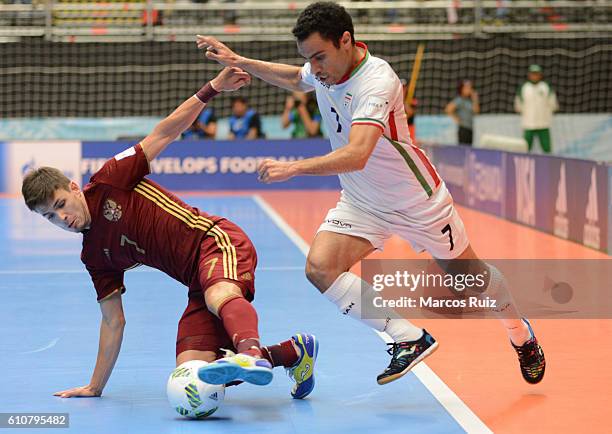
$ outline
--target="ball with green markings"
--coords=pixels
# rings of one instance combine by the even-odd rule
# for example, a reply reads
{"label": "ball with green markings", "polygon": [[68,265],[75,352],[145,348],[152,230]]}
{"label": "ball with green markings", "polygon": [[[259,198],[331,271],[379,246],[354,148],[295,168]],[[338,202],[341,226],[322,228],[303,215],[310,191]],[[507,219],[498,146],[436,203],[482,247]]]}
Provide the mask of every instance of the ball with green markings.
{"label": "ball with green markings", "polygon": [[210,416],[215,413],[223,401],[225,394],[225,386],[221,385],[213,385],[202,382],[197,375],[198,369],[208,363],[204,361],[193,360],[184,363],[173,370],[167,382],[167,394],[170,405],[182,416],[193,419],[202,419]]}

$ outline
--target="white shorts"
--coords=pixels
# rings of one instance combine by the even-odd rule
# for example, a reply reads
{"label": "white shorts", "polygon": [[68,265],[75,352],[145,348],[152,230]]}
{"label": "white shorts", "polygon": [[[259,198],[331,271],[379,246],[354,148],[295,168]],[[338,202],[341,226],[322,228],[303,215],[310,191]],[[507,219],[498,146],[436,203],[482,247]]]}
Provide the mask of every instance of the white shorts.
{"label": "white shorts", "polygon": [[429,199],[405,211],[381,212],[364,208],[352,203],[343,195],[335,208],[330,210],[318,231],[327,231],[349,235],[366,239],[378,250],[383,250],[384,242],[392,235],[396,235],[408,241],[416,252],[428,251],[434,258],[443,259],[454,259],[463,253],[468,246],[469,242],[465,228],[461,219],[453,204],[452,197],[443,183]]}

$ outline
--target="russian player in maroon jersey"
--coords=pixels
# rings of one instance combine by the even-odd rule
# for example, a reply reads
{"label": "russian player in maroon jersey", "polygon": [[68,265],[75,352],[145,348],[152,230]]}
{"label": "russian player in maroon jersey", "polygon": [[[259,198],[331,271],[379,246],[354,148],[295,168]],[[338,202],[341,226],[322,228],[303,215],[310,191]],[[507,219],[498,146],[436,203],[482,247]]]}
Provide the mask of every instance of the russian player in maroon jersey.
{"label": "russian player in maroon jersey", "polygon": [[[145,177],[150,172],[149,163],[186,129],[190,126],[211,98],[220,92],[236,90],[250,82],[250,76],[238,68],[226,68],[218,75],[156,126],[153,132],[136,145],[108,160],[83,189],[54,168],[42,167],[27,174],[23,181],[22,192],[27,206],[62,229],[83,234],[82,260],[93,281],[102,313],[99,349],[95,368],[89,384],[55,393],[60,397],[100,396],[110,376],[120,350],[125,323],[121,297],[125,290],[123,279],[125,271],[143,264],[161,270],[189,288],[187,307],[179,322],[176,346],[176,365],[192,360],[214,361],[198,372],[203,381],[216,384],[226,384],[238,380],[264,385],[272,381],[272,366],[285,366],[296,382],[291,395],[301,399],[310,393],[314,385],[313,369],[317,346],[315,336],[299,333],[289,340],[273,346],[260,347],[257,314],[251,303],[255,290],[254,283],[257,258],[255,249],[249,238],[237,225],[222,217],[210,215],[186,204],[167,190]],[[238,352],[219,359],[221,348],[228,348]]]}

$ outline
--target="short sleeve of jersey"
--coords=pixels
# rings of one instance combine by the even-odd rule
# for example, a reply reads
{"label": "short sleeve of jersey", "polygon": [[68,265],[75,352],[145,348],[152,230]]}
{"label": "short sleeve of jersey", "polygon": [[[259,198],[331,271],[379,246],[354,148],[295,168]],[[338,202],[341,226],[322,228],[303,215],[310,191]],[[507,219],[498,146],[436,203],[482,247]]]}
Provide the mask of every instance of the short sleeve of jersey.
{"label": "short sleeve of jersey", "polygon": [[399,83],[385,77],[381,77],[369,81],[355,94],[353,104],[352,125],[371,125],[379,127],[384,132],[388,122],[394,94]]}
{"label": "short sleeve of jersey", "polygon": [[316,79],[311,72],[311,65],[309,61],[302,66],[301,73],[302,86],[305,91],[314,91],[316,84]]}
{"label": "short sleeve of jersey", "polygon": [[102,301],[113,293],[118,290],[123,294],[125,290],[123,281],[124,273],[123,271],[109,270],[98,270],[85,264],[94,285],[97,295],[97,300],[98,302]]}
{"label": "short sleeve of jersey", "polygon": [[143,150],[141,144],[129,148],[113,157],[104,164],[101,169],[92,176],[90,182],[97,183],[107,184],[120,189],[131,190],[149,173],[149,164]]}

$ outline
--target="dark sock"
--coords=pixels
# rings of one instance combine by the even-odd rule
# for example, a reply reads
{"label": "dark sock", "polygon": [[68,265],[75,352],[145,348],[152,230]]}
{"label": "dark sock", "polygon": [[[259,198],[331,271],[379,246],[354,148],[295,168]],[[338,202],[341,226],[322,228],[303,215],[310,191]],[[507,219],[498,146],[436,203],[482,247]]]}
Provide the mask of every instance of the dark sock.
{"label": "dark sock", "polygon": [[267,346],[261,348],[263,357],[267,359],[274,367],[280,366],[289,368],[295,365],[299,358],[299,354],[294,345],[292,339],[291,339],[275,345]]}

